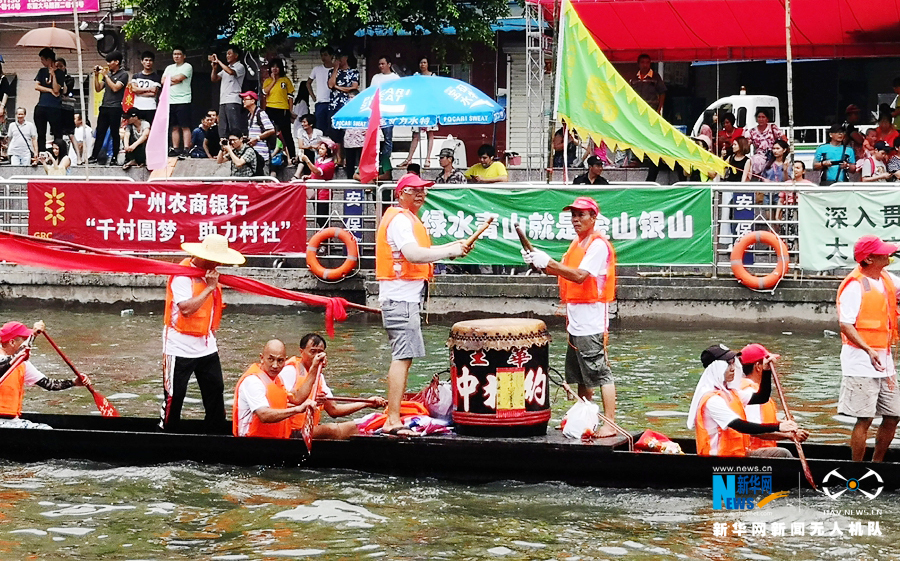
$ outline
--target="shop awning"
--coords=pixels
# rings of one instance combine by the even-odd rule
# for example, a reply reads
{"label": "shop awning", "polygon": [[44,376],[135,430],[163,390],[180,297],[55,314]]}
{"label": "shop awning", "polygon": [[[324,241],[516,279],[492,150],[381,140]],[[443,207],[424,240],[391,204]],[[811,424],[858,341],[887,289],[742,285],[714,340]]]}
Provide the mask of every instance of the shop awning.
{"label": "shop awning", "polygon": [[[608,58],[615,62],[634,62],[640,53],[648,53],[654,60],[671,61],[785,59],[785,15],[784,0],[571,0],[576,11]],[[843,58],[900,56],[900,0],[791,0],[793,58]],[[554,0],[537,0],[548,15],[553,13]]]}

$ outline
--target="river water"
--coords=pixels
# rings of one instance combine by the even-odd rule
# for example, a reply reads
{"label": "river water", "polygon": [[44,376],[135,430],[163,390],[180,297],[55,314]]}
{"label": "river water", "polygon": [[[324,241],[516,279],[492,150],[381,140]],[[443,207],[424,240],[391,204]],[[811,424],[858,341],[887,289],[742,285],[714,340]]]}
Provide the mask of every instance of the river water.
{"label": "river water", "polygon": [[[0,463],[0,559],[358,559],[899,559],[900,494],[883,494],[870,502],[861,497],[789,496],[756,511],[713,511],[710,489],[669,490],[581,488],[557,483],[531,484],[503,482],[478,486],[347,472],[173,464],[148,467],[117,467],[87,462],[59,461],[35,464]],[[718,341],[735,348],[754,340],[783,355],[779,370],[789,400],[801,424],[812,431],[814,442],[845,443],[851,425],[834,415],[839,383],[839,339],[820,332],[797,333],[707,330],[613,330],[610,346],[618,393],[618,421],[629,430],[651,428],[671,436],[692,436],[684,424],[693,388],[700,373],[699,351]],[[160,396],[160,315],[52,309],[2,309],[1,321],[44,319],[53,338],[125,416],[157,416]],[[382,395],[390,351],[378,320],[354,318],[337,326],[337,337],[329,342],[329,383],[338,395]],[[228,399],[239,376],[269,338],[282,338],[293,353],[303,333],[323,330],[321,314],[311,312],[252,315],[226,311],[219,337]],[[33,387],[26,392],[25,411],[90,414],[96,409],[87,392],[79,388],[53,393]],[[409,386],[416,390],[449,365],[445,345],[450,325],[425,326],[427,358],[414,364]],[[67,367],[45,342],[37,347],[32,361],[50,377],[71,377]],[[550,366],[561,369],[565,341],[562,329],[554,327]],[[192,383],[184,416],[203,417],[197,387]],[[553,392],[554,427],[568,406],[561,392]],[[863,536],[849,535],[856,521],[861,523]],[[785,535],[772,535],[772,528],[785,524]],[[726,535],[717,535],[716,524],[728,524]],[[804,527],[804,536],[792,535],[792,525]],[[751,535],[754,522],[765,535]],[[825,535],[811,535],[821,524]],[[735,535],[743,523],[747,533]]]}

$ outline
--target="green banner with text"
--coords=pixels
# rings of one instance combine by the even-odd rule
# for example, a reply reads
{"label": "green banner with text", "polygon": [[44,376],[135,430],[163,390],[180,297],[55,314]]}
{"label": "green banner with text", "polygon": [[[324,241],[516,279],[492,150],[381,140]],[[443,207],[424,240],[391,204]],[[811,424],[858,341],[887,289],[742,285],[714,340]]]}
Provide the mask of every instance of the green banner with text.
{"label": "green banner with text", "polygon": [[535,247],[545,250],[555,259],[559,259],[575,237],[569,212],[561,210],[579,196],[591,196],[601,206],[596,228],[609,236],[616,250],[618,263],[624,265],[708,265],[713,261],[711,191],[708,187],[665,187],[661,188],[583,189],[509,189],[434,189],[429,192],[421,217],[435,245],[467,238],[492,214],[499,215],[467,256],[456,263],[503,265],[522,265],[521,246],[513,226],[518,223]]}

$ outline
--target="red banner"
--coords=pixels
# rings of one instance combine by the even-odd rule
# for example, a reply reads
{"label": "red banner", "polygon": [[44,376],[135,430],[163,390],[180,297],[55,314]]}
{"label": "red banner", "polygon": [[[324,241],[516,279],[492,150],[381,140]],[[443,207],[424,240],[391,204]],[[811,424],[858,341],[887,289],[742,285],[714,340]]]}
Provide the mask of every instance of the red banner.
{"label": "red banner", "polygon": [[64,240],[99,248],[126,251],[157,252],[180,252],[180,243],[201,241],[207,234],[216,233],[227,236],[230,247],[249,255],[303,253],[306,249],[306,186],[302,184],[162,182],[144,183],[109,182],[85,183],[43,182],[35,181],[28,184],[29,233],[36,236]]}

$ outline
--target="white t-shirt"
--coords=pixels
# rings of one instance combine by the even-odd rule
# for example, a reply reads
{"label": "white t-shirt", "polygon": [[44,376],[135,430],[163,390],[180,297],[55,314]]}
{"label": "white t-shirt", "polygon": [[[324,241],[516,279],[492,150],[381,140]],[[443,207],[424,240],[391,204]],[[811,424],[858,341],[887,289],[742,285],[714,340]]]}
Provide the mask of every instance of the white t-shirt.
{"label": "white t-shirt", "polygon": [[[887,170],[885,161],[877,161],[874,157],[870,156],[871,157],[863,158],[859,163],[859,168],[862,178],[867,178],[886,173]],[[886,182],[886,179],[882,179],[877,182]]]}
{"label": "white t-shirt", "polygon": [[80,165],[84,163],[84,159],[90,156],[93,145],[92,129],[86,125],[81,125],[83,126],[75,128],[75,136],[76,142],[83,142],[83,158],[79,160],[74,144],[70,144],[69,151],[69,156],[73,165]]}
{"label": "white t-shirt", "polygon": [[[279,374],[279,376],[288,392],[293,391],[298,376],[297,369],[292,365],[286,365]],[[332,397],[333,395],[332,390],[327,385],[323,375],[320,384],[320,389],[326,397]],[[315,396],[310,396],[310,398],[315,398]]]}
{"label": "white t-shirt", "polygon": [[[37,369],[30,361],[26,361],[25,366],[24,385],[27,387],[33,386],[46,377],[46,376]],[[0,349],[0,357],[4,357],[9,356]]]}
{"label": "white t-shirt", "polygon": [[370,87],[376,88],[379,87],[385,83],[398,79],[400,77],[394,72],[387,74],[379,73],[373,76],[370,83]]}
{"label": "white t-shirt", "polygon": [[315,103],[330,103],[331,90],[328,85],[329,74],[332,69],[320,64],[319,66],[313,68],[308,78],[314,82],[314,90],[316,99]]}
{"label": "white t-shirt", "polygon": [[[402,302],[420,303],[425,284],[425,280],[379,280],[379,302],[390,300]],[[395,216],[388,225],[386,233],[387,241],[390,246],[395,259],[401,256],[400,249],[410,243],[418,244],[413,232],[413,224],[407,216],[401,213]]]}
{"label": "white t-shirt", "polygon": [[[217,352],[217,344],[215,336],[211,331],[206,337],[197,337],[179,332],[172,327],[166,326],[164,330],[164,354],[172,356],[187,358],[198,358]],[[171,321],[174,326],[179,313],[178,304],[193,297],[193,278],[180,276],[174,278],[171,284],[173,295]]]}
{"label": "white t-shirt", "polygon": [[37,137],[37,133],[35,125],[31,122],[27,121],[21,124],[14,120],[8,125],[8,147],[7,151],[8,155],[14,155],[22,157],[32,157],[38,154],[32,154],[33,149],[31,139]]}
{"label": "white t-shirt", "polygon": [[[154,87],[161,88],[160,80],[160,76],[155,70],[148,75],[141,71],[133,74],[130,80],[142,89],[149,89]],[[155,110],[157,107],[157,96],[151,96],[135,95],[134,100],[134,108],[141,110]]]}
{"label": "white t-shirt", "polygon": [[238,405],[237,409],[238,423],[238,436],[245,436],[249,430],[252,419],[253,413],[259,409],[265,407],[270,407],[267,397],[266,387],[256,374],[245,378],[241,383],[238,389]]}
{"label": "white t-shirt", "polygon": [[710,439],[710,455],[718,455],[718,435],[719,429],[725,429],[732,422],[736,419],[740,419],[740,416],[731,409],[723,398],[717,394],[708,399],[704,405],[705,413],[703,417],[704,427]]}
{"label": "white t-shirt", "polygon": [[[885,371],[879,372],[874,367],[867,352],[851,345],[843,344],[840,357],[843,376],[854,376],[880,378],[892,375],[896,372],[891,354],[885,350],[879,350],[879,357],[885,367]],[[859,313],[862,297],[862,285],[856,280],[848,282],[841,294],[839,300],[839,322],[844,323],[855,324]],[[870,286],[875,290],[884,293],[884,285],[882,280],[869,278]],[[888,273],[895,287],[900,286],[900,279],[892,273]]]}
{"label": "white t-shirt", "polygon": [[[575,304],[571,303],[567,304],[567,311],[568,323],[567,330],[571,335],[582,336],[603,333],[608,330],[609,318],[609,307],[608,303],[599,302],[586,304],[580,303]],[[591,274],[594,278],[588,278],[585,282],[596,282],[598,286],[598,291],[602,291],[605,281],[609,256],[608,247],[603,240],[597,239],[592,242],[577,268],[584,270]]]}

